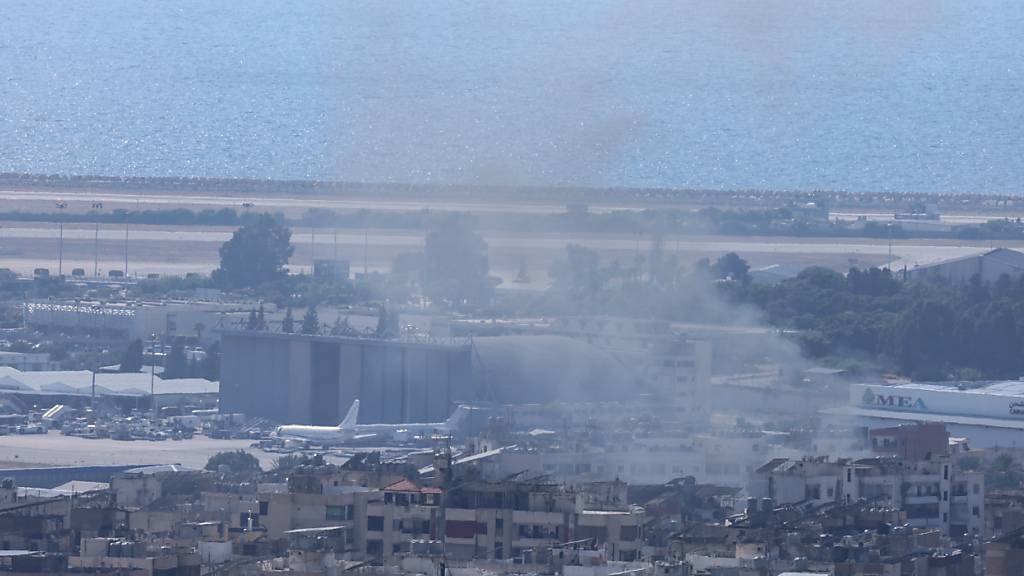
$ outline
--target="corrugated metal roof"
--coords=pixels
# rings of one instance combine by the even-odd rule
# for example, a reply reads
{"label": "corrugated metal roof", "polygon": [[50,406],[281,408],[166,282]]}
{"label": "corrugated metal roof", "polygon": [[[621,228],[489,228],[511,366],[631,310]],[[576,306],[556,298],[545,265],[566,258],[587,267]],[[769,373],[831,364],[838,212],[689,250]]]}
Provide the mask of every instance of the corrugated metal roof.
{"label": "corrugated metal roof", "polygon": [[[89,371],[53,371],[23,372],[11,367],[0,366],[0,392],[48,395],[68,395],[91,396],[93,374]],[[96,392],[100,395],[123,396],[149,396],[151,375],[147,373],[102,373],[96,372]],[[153,380],[155,394],[217,394],[219,390],[219,382],[196,378],[165,380],[158,377]]]}

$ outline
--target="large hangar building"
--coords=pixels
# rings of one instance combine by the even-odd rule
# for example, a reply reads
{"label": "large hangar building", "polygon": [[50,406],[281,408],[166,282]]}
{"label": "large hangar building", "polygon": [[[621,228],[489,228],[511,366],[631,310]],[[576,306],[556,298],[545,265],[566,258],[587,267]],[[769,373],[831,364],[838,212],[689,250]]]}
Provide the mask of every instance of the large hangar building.
{"label": "large hangar building", "polygon": [[850,389],[850,401],[848,406],[824,409],[823,413],[862,426],[873,428],[910,423],[944,423],[952,436],[967,438],[970,446],[980,448],[997,447],[1024,447],[1024,381],[967,381],[965,382],[909,383],[894,385],[866,384],[853,384]]}
{"label": "large hangar building", "polygon": [[292,334],[255,331],[223,331],[222,336],[222,360],[220,407],[223,412],[238,412],[286,423],[325,425],[337,425],[356,398],[360,400],[359,422],[366,423],[434,422],[446,420],[458,402],[478,399],[472,380],[472,349],[469,343],[431,343],[347,337]]}

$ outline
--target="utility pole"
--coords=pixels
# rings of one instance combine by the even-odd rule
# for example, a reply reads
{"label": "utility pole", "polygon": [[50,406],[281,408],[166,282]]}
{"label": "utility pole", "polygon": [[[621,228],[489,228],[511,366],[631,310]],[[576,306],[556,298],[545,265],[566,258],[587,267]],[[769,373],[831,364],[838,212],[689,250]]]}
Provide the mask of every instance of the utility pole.
{"label": "utility pole", "polygon": [[129,241],[128,236],[129,228],[129,224],[126,217],[125,226],[125,231],[124,254],[124,279],[127,280],[128,274],[128,243]]}
{"label": "utility pole", "polygon": [[67,203],[61,200],[57,200],[56,205],[59,211],[59,253],[58,276],[62,276],[63,245],[63,210],[67,207]]}
{"label": "utility pole", "polygon": [[156,360],[155,356],[156,350],[156,333],[151,334],[151,410],[152,414],[150,422],[155,423],[157,418],[157,410],[155,394],[155,364]]}
{"label": "utility pole", "polygon": [[892,233],[893,223],[889,222],[887,226],[888,236],[888,258],[886,268],[891,270],[892,262]]}
{"label": "utility pole", "polygon": [[[94,250],[94,276],[98,277],[98,246],[99,226],[100,224],[98,215],[97,214],[95,225]],[[94,210],[100,210],[104,207],[102,202],[96,201],[92,203],[92,207]]]}

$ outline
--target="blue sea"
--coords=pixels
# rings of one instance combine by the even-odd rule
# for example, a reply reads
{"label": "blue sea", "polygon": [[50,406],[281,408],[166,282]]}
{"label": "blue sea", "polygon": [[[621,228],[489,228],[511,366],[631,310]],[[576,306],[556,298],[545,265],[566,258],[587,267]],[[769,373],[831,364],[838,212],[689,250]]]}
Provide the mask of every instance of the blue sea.
{"label": "blue sea", "polygon": [[0,0],[0,172],[142,176],[184,176],[448,183],[1017,193],[1024,190],[1024,3],[1020,0],[692,0],[589,0],[585,2],[453,0],[245,0]]}

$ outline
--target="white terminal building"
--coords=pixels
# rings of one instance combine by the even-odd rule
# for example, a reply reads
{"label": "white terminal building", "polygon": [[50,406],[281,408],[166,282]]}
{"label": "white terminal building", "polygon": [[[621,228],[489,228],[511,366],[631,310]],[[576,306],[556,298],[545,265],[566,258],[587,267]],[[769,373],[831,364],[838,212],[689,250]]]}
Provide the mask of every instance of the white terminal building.
{"label": "white terminal building", "polygon": [[966,438],[972,447],[1024,447],[1024,381],[972,381],[970,382],[885,384],[855,384],[850,387],[850,397],[848,406],[823,410],[826,415],[851,419],[854,424],[871,427],[892,426],[900,423],[919,422],[943,422],[952,436]]}

